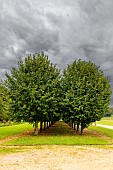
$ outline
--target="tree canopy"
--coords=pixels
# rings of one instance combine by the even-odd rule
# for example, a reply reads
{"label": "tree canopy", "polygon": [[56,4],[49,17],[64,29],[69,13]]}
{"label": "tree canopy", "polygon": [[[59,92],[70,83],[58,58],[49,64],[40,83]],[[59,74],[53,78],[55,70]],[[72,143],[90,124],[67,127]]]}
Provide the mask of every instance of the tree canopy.
{"label": "tree canopy", "polygon": [[63,104],[64,110],[63,117],[65,121],[71,121],[75,123],[76,124],[81,125],[81,134],[83,130],[83,129],[88,126],[91,122],[94,122],[101,119],[105,112],[107,111],[110,100],[111,91],[110,88],[110,84],[107,78],[105,78],[103,72],[93,63],[79,60],[77,61],[75,60],[72,64],[68,65],[67,69],[64,70],[63,74],[62,83],[64,94],[64,100],[62,106]]}
{"label": "tree canopy", "polygon": [[44,53],[38,54],[28,55],[25,59],[25,61],[19,60],[18,64],[18,68],[11,68],[11,75],[10,75],[6,73],[7,81],[6,79],[6,84],[9,90],[9,95],[11,99],[11,104],[10,102],[11,108],[12,118],[18,121],[22,120],[30,122],[34,122],[35,120],[35,134],[38,134],[38,121],[51,120],[59,116],[58,111],[57,102],[59,95],[59,89],[60,85],[59,80],[59,75],[60,71],[56,68],[56,65],[54,65],[49,61],[47,56],[44,55]]}
{"label": "tree canopy", "polygon": [[11,74],[6,73],[7,80],[5,82],[8,92],[10,99],[10,105],[11,115],[12,119],[18,121],[23,120],[29,122],[35,122],[35,134],[38,135],[38,122],[53,121],[60,118],[61,114],[64,121],[74,123],[74,125],[77,124],[77,131],[79,128],[79,124],[81,127],[81,134],[84,128],[88,126],[92,122],[94,122],[101,119],[103,115],[107,112],[110,101],[111,90],[109,81],[104,75],[102,71],[94,63],[78,60],[76,60],[65,69],[61,78],[60,71],[56,66],[57,65],[52,64],[48,57],[43,54],[45,53],[40,53],[38,54],[28,55],[23,62],[21,58],[18,63],[18,68],[11,68]]}

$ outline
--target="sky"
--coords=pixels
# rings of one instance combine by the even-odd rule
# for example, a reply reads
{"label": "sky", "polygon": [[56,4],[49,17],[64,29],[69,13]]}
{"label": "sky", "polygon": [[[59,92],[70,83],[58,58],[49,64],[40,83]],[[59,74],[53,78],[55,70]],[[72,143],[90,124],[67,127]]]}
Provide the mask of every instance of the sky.
{"label": "sky", "polygon": [[[36,53],[44,51],[48,55],[50,60],[54,63],[57,64],[58,68],[62,69],[66,68],[67,64],[71,64],[74,60],[79,59],[93,62],[103,70],[105,76],[109,78],[112,90],[113,90],[113,0],[31,0],[0,0],[0,79],[5,78],[4,75],[5,71],[9,72],[11,67],[17,67],[18,59],[20,58],[24,59],[28,54]],[[113,105],[113,94],[111,97],[111,105]]]}

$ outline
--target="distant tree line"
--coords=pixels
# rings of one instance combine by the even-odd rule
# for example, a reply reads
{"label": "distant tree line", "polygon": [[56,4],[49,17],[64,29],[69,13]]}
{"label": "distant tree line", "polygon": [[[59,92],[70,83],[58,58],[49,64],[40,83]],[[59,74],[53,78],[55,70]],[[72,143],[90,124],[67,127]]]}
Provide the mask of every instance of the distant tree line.
{"label": "distant tree line", "polygon": [[8,92],[7,87],[6,89],[3,85],[2,87],[2,83],[0,86],[0,122],[5,122],[9,120],[9,99]]}
{"label": "distant tree line", "polygon": [[107,111],[104,115],[104,117],[108,117],[113,116],[113,108],[109,107]]}
{"label": "distant tree line", "polygon": [[71,64],[64,70],[62,75],[60,74],[60,70],[52,63],[44,53],[40,53],[38,54],[28,55],[23,62],[20,58],[18,64],[18,68],[11,68],[11,74],[6,73],[6,79],[0,87],[0,99],[1,103],[0,108],[0,120],[7,120],[10,114],[10,120],[21,121],[21,120],[33,123],[34,122],[35,129],[34,134],[37,135],[38,133],[38,122],[40,122],[40,131],[42,128],[42,122],[45,128],[49,126],[54,122],[62,118],[65,122],[72,125],[72,127],[78,131],[81,126],[81,134],[83,133],[83,129],[91,123],[101,119],[106,112],[107,112],[110,101],[111,90],[109,80],[105,78],[103,73],[94,63],[78,60],[77,62],[76,60]]}

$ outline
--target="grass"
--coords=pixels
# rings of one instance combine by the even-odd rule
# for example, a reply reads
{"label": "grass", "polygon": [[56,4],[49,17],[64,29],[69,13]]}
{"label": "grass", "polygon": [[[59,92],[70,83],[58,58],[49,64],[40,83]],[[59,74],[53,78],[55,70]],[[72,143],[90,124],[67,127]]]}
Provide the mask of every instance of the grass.
{"label": "grass", "polygon": [[105,139],[101,139],[100,137],[82,136],[61,136],[63,137],[59,136],[45,136],[47,137],[41,136],[42,137],[38,136],[40,137],[28,137],[18,138],[4,143],[4,145],[6,145],[10,146],[8,145],[19,146],[17,145],[22,146],[20,145],[25,146],[42,145],[93,145],[108,144],[108,143]]}
{"label": "grass", "polygon": [[20,148],[13,148],[15,147],[11,148],[1,147],[0,150],[0,154],[4,155],[3,154],[15,153],[19,152],[23,152],[29,149],[18,147]]}
{"label": "grass", "polygon": [[[10,126],[4,127],[0,127],[0,139],[9,138],[7,141],[7,139],[3,141],[0,145],[0,153],[3,154],[10,153],[27,151],[28,150],[32,147],[41,147],[44,145],[52,146],[53,145],[71,145],[77,145],[81,146],[82,145],[86,146],[87,144],[88,146],[90,145],[98,147],[111,148],[113,149],[113,130],[100,127],[96,126],[90,126],[87,131],[87,129],[84,130],[84,134],[82,135],[81,135],[77,133],[68,126],[68,125],[61,121],[59,121],[51,127],[45,131],[44,131],[37,136],[34,136],[32,132],[32,134],[26,134],[25,132],[23,136],[23,132],[30,131],[30,133],[33,129],[32,125],[27,123]],[[15,135],[19,135],[17,134],[22,134],[16,138],[12,137]]]}
{"label": "grass", "polygon": [[94,126],[90,126],[88,129],[92,131],[98,132],[100,135],[103,135],[111,139],[112,141],[113,137],[113,130],[112,129],[108,129],[103,127]]}
{"label": "grass", "polygon": [[39,133],[39,135],[37,136],[29,135],[25,135],[21,137],[16,138],[11,140],[5,141],[7,142],[2,143],[2,145],[9,146],[26,146],[43,145],[94,145],[107,144],[109,143],[108,139],[104,137],[99,135],[95,135],[92,133],[87,133],[87,130],[83,135],[75,134],[77,133],[68,126],[68,125],[63,122],[57,122],[56,124],[45,131],[42,132],[44,133]]}
{"label": "grass", "polygon": [[109,116],[111,117],[105,117],[103,118],[99,121],[97,121],[97,124],[108,125],[113,126],[113,116]]}
{"label": "grass", "polygon": [[3,123],[4,122],[0,122],[0,127],[9,126],[20,124],[22,124],[22,122],[19,123],[15,122],[10,121]]}
{"label": "grass", "polygon": [[[0,145],[0,155],[12,153],[22,152],[31,150],[33,148],[42,147],[46,145],[48,145],[49,148],[53,145],[64,146],[71,146],[75,145],[82,146],[86,146],[97,147],[107,149],[113,149],[113,130],[100,127],[96,126],[89,126],[88,130],[86,129],[85,128],[84,133],[85,134],[81,135],[77,133],[68,126],[68,125],[61,121],[59,121],[51,127],[45,131],[44,131],[37,136],[34,136],[33,134],[33,128],[31,124],[26,123],[15,125],[3,127],[0,127],[0,140],[2,141]],[[113,120],[113,119],[107,118],[103,118],[102,120],[103,124],[107,122],[105,121],[112,122]],[[31,132],[32,132],[32,133],[26,133],[26,131]],[[17,138],[14,137],[14,135],[17,135]]]}
{"label": "grass", "polygon": [[23,124],[14,125],[10,126],[0,127],[0,139],[2,139],[15,135],[20,134],[26,131],[29,131],[33,129],[32,125],[27,123],[23,123]]}
{"label": "grass", "polygon": [[113,115],[109,117],[103,117],[102,120],[113,120]]}

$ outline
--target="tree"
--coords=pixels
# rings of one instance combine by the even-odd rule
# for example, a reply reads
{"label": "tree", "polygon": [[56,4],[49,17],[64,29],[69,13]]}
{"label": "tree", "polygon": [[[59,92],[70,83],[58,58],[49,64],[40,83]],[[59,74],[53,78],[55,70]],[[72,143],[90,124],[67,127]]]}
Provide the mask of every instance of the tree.
{"label": "tree", "polygon": [[49,120],[50,116],[52,117],[56,112],[55,109],[55,103],[57,99],[55,94],[56,92],[57,86],[59,83],[59,76],[60,72],[56,67],[56,65],[54,65],[49,61],[47,56],[44,55],[44,53],[38,54],[28,55],[25,59],[25,61],[19,60],[18,64],[18,68],[11,68],[11,75],[6,74],[7,79],[5,83],[9,90],[9,95],[11,99],[11,108],[13,120],[14,119],[18,121],[22,120],[30,122],[35,122],[35,135],[39,134],[38,133],[38,122],[41,121]]}
{"label": "tree", "polygon": [[78,125],[78,129],[80,124],[81,126],[81,135],[82,133],[84,128],[88,126],[91,122],[94,122],[101,119],[104,114],[107,111],[110,100],[111,91],[109,82],[107,78],[105,78],[103,73],[94,63],[82,61],[80,60],[76,61],[76,59],[70,66],[69,64],[67,68],[63,73],[62,84],[64,91],[64,104],[63,104],[65,112],[64,111],[63,117],[69,121],[71,121]]}
{"label": "tree", "polygon": [[9,101],[7,89],[3,86],[2,85],[1,83],[0,86],[0,121],[8,121],[9,117]]}

